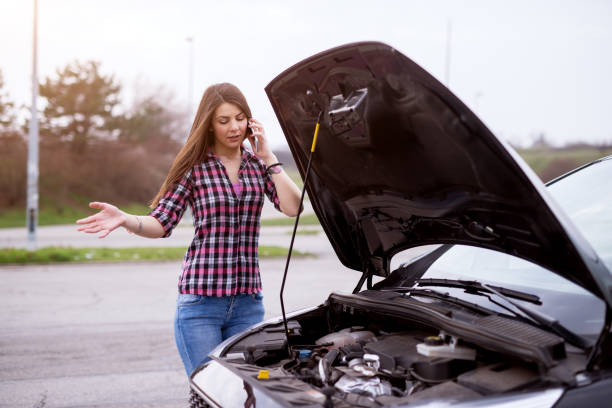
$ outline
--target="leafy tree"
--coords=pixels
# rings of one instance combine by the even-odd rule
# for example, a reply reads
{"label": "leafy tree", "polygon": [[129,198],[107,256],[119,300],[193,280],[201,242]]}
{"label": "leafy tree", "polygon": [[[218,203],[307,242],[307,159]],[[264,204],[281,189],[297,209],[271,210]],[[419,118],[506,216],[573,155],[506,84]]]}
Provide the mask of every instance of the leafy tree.
{"label": "leafy tree", "polygon": [[40,85],[40,96],[46,99],[46,105],[44,109],[40,124],[41,141],[54,142],[62,141],[70,143],[74,151],[83,152],[91,139],[107,138],[112,135],[111,125],[115,119],[114,111],[119,102],[119,95],[121,87],[115,80],[113,76],[105,76],[100,73],[100,62],[90,61],[82,64],[77,61],[68,65],[62,70],[57,69],[57,78],[46,78],[45,82]]}

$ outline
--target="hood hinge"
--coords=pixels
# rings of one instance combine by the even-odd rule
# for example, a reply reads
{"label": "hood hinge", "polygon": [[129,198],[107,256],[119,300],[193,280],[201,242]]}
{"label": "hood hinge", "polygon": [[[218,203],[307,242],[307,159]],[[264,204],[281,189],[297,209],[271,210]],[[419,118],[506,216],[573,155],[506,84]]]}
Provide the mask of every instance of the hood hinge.
{"label": "hood hinge", "polygon": [[367,289],[372,289],[372,279],[374,275],[378,275],[386,278],[389,274],[389,265],[388,258],[384,257],[372,256],[364,263],[363,272],[357,284],[352,293],[355,294],[361,291],[363,285],[367,280]]}

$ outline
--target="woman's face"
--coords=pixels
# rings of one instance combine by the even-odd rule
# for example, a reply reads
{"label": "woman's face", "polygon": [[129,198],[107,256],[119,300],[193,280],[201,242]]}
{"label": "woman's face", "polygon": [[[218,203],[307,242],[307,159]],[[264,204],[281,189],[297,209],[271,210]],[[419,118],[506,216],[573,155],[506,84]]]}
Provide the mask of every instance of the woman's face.
{"label": "woman's face", "polygon": [[235,104],[224,102],[215,111],[212,120],[212,128],[215,140],[215,147],[233,150],[239,148],[245,137],[248,121],[246,114]]}

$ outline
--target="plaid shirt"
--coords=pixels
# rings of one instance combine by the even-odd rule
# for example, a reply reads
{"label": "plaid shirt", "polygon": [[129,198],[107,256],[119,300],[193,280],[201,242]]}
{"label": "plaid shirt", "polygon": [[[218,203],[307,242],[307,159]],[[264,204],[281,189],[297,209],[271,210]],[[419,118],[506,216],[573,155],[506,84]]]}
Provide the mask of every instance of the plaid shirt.
{"label": "plaid shirt", "polygon": [[260,226],[260,217],[265,193],[279,211],[280,209],[276,190],[270,175],[265,172],[265,163],[244,148],[238,176],[242,188],[239,197],[236,193],[222,163],[214,154],[210,153],[207,161],[196,165],[186,173],[174,189],[167,192],[150,214],[160,222],[165,231],[164,237],[168,237],[181,218],[187,206],[191,206],[195,232],[195,236],[184,257],[182,273],[178,283],[180,293],[214,296],[225,296],[243,293],[256,293],[262,290],[258,261],[258,242]]}

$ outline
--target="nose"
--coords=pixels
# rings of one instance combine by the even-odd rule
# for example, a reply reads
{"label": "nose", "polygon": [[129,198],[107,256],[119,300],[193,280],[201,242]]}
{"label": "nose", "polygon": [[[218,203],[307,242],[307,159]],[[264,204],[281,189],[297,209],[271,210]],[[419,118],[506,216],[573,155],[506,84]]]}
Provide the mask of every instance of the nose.
{"label": "nose", "polygon": [[235,120],[232,120],[231,123],[231,128],[234,129],[239,129],[239,121]]}

